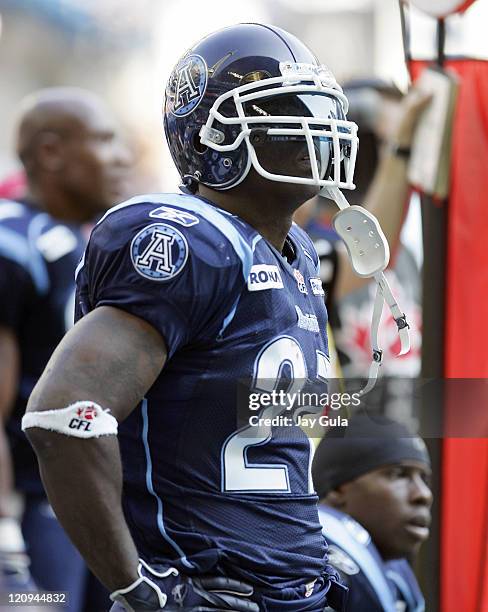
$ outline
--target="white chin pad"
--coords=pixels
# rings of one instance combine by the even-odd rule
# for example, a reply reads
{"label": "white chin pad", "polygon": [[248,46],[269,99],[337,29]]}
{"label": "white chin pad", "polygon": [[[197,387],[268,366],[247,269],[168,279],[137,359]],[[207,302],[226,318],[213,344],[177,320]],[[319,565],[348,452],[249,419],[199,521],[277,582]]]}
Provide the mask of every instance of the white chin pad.
{"label": "white chin pad", "polygon": [[36,427],[79,438],[90,438],[108,435],[117,435],[118,424],[116,419],[99,405],[91,401],[79,401],[63,409],[30,412],[26,413],[22,420],[22,430]]}
{"label": "white chin pad", "polygon": [[388,264],[390,255],[387,241],[377,219],[373,215],[363,208],[358,206],[350,206],[339,211],[333,218],[333,224],[336,231],[344,241],[354,270],[361,277],[371,277],[385,269]]}

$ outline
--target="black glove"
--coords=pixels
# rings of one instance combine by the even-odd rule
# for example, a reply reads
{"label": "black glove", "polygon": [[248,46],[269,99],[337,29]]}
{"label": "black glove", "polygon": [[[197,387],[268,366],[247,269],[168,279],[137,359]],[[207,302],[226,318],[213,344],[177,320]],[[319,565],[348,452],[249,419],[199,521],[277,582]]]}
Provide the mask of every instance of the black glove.
{"label": "black glove", "polygon": [[158,612],[162,610],[166,612],[181,612],[185,610],[189,612],[214,612],[219,610],[237,612],[259,612],[259,606],[248,599],[253,593],[253,588],[245,583],[227,578],[205,576],[194,578],[180,575],[174,567],[161,572],[140,560],[138,568],[139,578],[126,588],[114,591],[110,596],[111,600],[116,602],[110,612]]}
{"label": "black glove", "polygon": [[[118,611],[137,612],[139,611],[156,612],[164,608],[167,602],[167,596],[161,589],[157,582],[161,582],[165,578],[171,576],[178,576],[178,571],[173,567],[163,574],[151,571],[145,572],[145,564],[140,560],[137,571],[139,578],[126,588],[116,590],[110,594],[110,599],[116,603],[111,609],[112,612]],[[150,578],[145,574],[150,573]]]}
{"label": "black glove", "polygon": [[[231,610],[235,612],[259,612],[259,608],[258,604],[247,599],[253,595],[253,587],[240,581],[224,577],[207,577],[203,577],[193,578],[190,580],[193,590],[205,600],[217,606],[217,609],[227,610]],[[215,610],[215,606],[210,608],[200,607],[195,608],[195,612],[207,610]]]}

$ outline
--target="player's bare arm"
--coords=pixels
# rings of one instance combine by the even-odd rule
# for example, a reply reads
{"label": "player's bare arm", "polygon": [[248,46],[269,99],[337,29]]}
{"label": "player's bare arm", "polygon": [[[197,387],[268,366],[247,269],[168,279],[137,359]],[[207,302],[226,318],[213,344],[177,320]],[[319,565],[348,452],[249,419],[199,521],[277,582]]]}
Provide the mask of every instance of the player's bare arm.
{"label": "player's bare arm", "polygon": [[[81,439],[40,428],[28,428],[26,432],[38,456],[43,481],[51,503],[57,516],[93,571],[110,590],[128,585],[137,578],[138,555],[123,515],[121,505],[122,473],[117,437],[112,435]],[[90,400],[111,411],[118,421],[123,420],[136,406],[158,375],[166,359],[165,344],[160,334],[146,322],[119,309],[102,306],[83,318],[65,337],[54,353],[43,375],[34,389],[28,405],[27,412],[61,409],[80,400]]]}
{"label": "player's bare arm", "polygon": [[19,372],[19,354],[18,345],[13,331],[6,327],[0,325],[0,418],[4,420],[9,416],[14,401]]}
{"label": "player's bare arm", "polygon": [[[402,101],[401,112],[397,126],[388,137],[380,164],[365,198],[364,204],[368,209],[380,222],[383,231],[390,246],[394,251],[398,244],[400,232],[405,215],[405,207],[408,201],[408,196],[410,188],[407,175],[408,167],[408,157],[398,154],[398,150],[409,151],[415,130],[421,115],[430,101],[430,96],[423,94],[413,87]],[[368,283],[371,279],[360,277],[352,272],[346,250],[341,248],[339,254],[340,259],[337,286],[335,292],[336,299],[340,299]]]}
{"label": "player's bare arm", "polygon": [[10,515],[10,510],[8,506],[8,501],[11,493],[13,480],[12,471],[12,464],[8,442],[5,431],[5,424],[12,408],[17,387],[19,372],[19,354],[18,345],[14,333],[6,327],[0,326],[0,517]]}

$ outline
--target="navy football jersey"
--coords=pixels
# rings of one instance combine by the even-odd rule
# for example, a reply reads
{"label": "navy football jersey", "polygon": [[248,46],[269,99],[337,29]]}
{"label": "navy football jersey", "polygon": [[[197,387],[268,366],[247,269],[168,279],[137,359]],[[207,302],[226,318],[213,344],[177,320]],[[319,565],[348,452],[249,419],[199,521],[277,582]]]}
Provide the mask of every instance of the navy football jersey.
{"label": "navy football jersey", "polygon": [[319,515],[323,528],[324,535],[329,545],[329,563],[339,571],[343,581],[349,588],[346,612],[425,612],[425,602],[412,569],[406,559],[399,559],[386,562],[382,559],[368,532],[350,516],[325,505],[319,507]]}
{"label": "navy football jersey", "polygon": [[39,493],[43,491],[38,471],[37,460],[31,447],[21,429],[21,421],[30,393],[45,367],[52,353],[69,326],[73,324],[74,298],[75,287],[74,272],[86,243],[78,227],[58,222],[44,212],[27,204],[8,200],[0,200],[0,325],[12,329],[19,343],[21,362],[21,378],[13,413],[7,424],[7,428],[14,460],[16,487],[25,492]]}
{"label": "navy football jersey", "polygon": [[247,223],[197,197],[181,194],[160,194],[135,198],[110,210],[93,230],[77,280],[77,317],[103,305],[117,307],[148,321],[166,339],[169,360],[144,400],[118,428],[124,472],[124,511],[140,554],[149,561],[170,562],[186,573],[213,571],[241,577],[255,584],[273,587],[291,586],[312,580],[324,571],[326,554],[310,472],[312,456],[310,441],[298,426],[268,426],[246,436],[247,428],[239,431],[236,410],[236,381],[241,379],[264,380],[269,387],[282,376],[290,380],[324,380],[328,368],[327,315],[318,274],[318,259],[309,237],[294,224],[286,242],[295,255],[291,263]]}

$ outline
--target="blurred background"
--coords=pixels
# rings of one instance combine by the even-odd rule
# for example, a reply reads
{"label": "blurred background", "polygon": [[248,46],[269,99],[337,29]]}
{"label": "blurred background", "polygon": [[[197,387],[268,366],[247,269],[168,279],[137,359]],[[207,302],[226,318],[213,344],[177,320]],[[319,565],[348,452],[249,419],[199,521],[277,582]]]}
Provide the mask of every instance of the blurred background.
{"label": "blurred background", "polygon": [[[408,80],[403,54],[399,6],[396,0],[249,0],[245,2],[229,2],[225,0],[187,0],[183,3],[178,0],[76,0],[0,0],[2,31],[0,42],[0,71],[1,79],[0,110],[2,121],[0,136],[0,179],[16,168],[18,163],[12,153],[12,134],[18,102],[24,95],[42,87],[58,85],[78,85],[95,91],[108,101],[120,119],[138,153],[137,175],[140,191],[174,189],[178,178],[164,143],[161,116],[161,107],[165,84],[171,68],[188,47],[205,33],[242,21],[265,21],[291,31],[311,47],[322,62],[328,64],[340,82],[352,78],[375,75],[393,82],[405,91]],[[483,29],[482,2],[473,8],[469,27],[463,22],[463,35],[455,36],[457,45],[469,41],[477,50],[485,38],[475,32]],[[418,50],[428,54],[434,43],[434,25],[431,19],[418,14],[414,42]],[[452,17],[448,26],[455,31],[457,17]]]}
{"label": "blurred background", "polygon": [[[0,110],[2,121],[0,136],[0,179],[19,166],[13,154],[12,139],[17,105],[23,96],[41,87],[60,85],[78,85],[95,91],[107,100],[120,119],[138,153],[137,181],[141,191],[174,189],[178,178],[164,143],[161,116],[161,107],[165,84],[171,68],[188,47],[205,33],[242,21],[265,21],[291,31],[311,47],[321,61],[329,65],[339,82],[353,78],[376,75],[394,83],[404,92],[409,79],[404,61],[398,0],[247,0],[243,3],[224,0],[187,0],[183,3],[178,0],[77,0],[0,0],[1,37],[0,42],[0,71],[1,79]],[[458,26],[461,17],[453,16],[449,21],[448,52],[457,53],[456,44],[465,53],[488,57],[486,38],[482,33],[487,16],[485,2],[479,2],[470,12],[468,22],[464,17],[462,31]],[[414,11],[413,45],[418,55],[429,55],[435,43],[435,24],[432,19]]]}
{"label": "blurred background", "polygon": [[[137,151],[137,191],[161,191],[175,189],[178,178],[164,142],[161,109],[165,83],[172,67],[189,46],[206,33],[240,21],[262,21],[272,23],[291,31],[311,47],[322,62],[328,64],[340,82],[352,78],[377,75],[405,90],[408,80],[403,53],[399,8],[396,0],[249,0],[245,2],[229,2],[225,0],[185,0],[141,0],[137,3],[127,0],[0,0],[2,31],[0,42],[0,73],[1,77],[0,112],[2,127],[0,134],[0,179],[19,167],[13,153],[14,122],[18,104],[23,96],[41,87],[60,85],[78,85],[95,91],[108,101],[125,128],[127,136]],[[432,20],[427,19],[427,30],[422,38],[428,45],[433,41]]]}
{"label": "blurred background", "polygon": [[[250,0],[243,2],[185,0],[183,4],[178,0],[102,0],[0,0],[0,115],[3,119],[0,134],[0,181],[21,168],[14,152],[15,121],[19,102],[26,95],[42,87],[74,85],[89,89],[101,95],[115,113],[135,154],[132,193],[171,191],[177,187],[179,178],[164,140],[161,111],[165,85],[171,69],[181,55],[204,34],[234,23],[249,21],[269,22],[292,32],[314,50],[320,61],[329,66],[339,82],[360,78],[378,77],[397,86],[403,92],[407,90],[409,79],[404,56],[399,5],[397,0]],[[453,15],[448,22],[447,52],[488,58],[487,42],[482,30],[488,19],[487,4],[482,1],[473,6],[466,18]],[[435,20],[412,8],[412,49],[417,57],[431,57],[435,46]],[[403,232],[403,238],[421,261],[420,214],[415,202],[410,208]]]}
{"label": "blurred background", "polygon": [[359,76],[376,74],[392,80],[405,89],[407,78],[403,57],[399,12],[396,1],[382,0],[248,0],[241,2],[188,0],[183,3],[177,0],[141,0],[137,3],[125,0],[0,0],[2,31],[0,42],[0,71],[2,82],[0,105],[2,128],[0,135],[0,178],[15,169],[18,163],[12,153],[12,134],[18,102],[26,94],[41,87],[59,85],[78,85],[95,91],[107,100],[124,126],[128,137],[137,151],[137,191],[161,191],[175,189],[178,177],[164,142],[161,115],[161,108],[166,80],[172,67],[187,48],[206,33],[240,21],[259,21],[272,23],[291,31],[313,48],[321,61],[329,65],[339,81]]}

